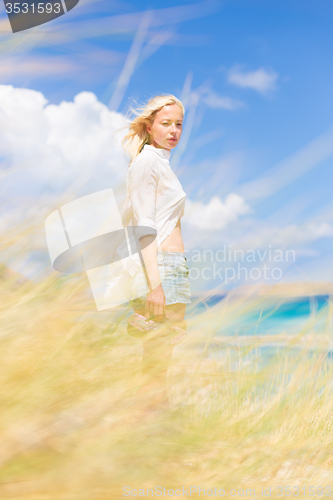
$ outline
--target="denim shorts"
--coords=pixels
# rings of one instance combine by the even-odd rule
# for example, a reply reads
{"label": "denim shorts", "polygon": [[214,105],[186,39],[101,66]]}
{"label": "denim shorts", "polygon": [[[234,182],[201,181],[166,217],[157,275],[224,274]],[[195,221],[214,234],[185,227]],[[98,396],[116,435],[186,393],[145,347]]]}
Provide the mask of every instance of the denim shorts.
{"label": "denim shorts", "polygon": [[[166,300],[166,305],[169,305],[177,303],[182,303],[186,304],[191,303],[190,295],[191,297],[189,282],[189,269],[187,266],[187,260],[184,253],[164,251],[157,251],[157,258],[158,266],[160,273],[162,286]],[[148,289],[144,272],[141,268],[135,276],[133,284],[138,298],[130,302],[131,307],[139,308],[145,305]]]}

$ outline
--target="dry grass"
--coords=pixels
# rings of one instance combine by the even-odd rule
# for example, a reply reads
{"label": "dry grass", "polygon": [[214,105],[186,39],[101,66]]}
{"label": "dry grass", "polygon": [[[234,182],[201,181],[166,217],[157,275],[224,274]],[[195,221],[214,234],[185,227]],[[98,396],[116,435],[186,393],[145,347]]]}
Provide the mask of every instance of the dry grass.
{"label": "dry grass", "polygon": [[[0,497],[15,499],[104,499],[123,498],[123,486],[145,490],[159,485],[174,489],[193,486],[228,490],[254,488],[257,496],[261,496],[261,488],[271,488],[271,497],[278,497],[277,485],[303,486],[308,497],[308,484],[322,487],[332,484],[333,401],[332,364],[327,355],[331,347],[332,307],[328,307],[310,317],[306,326],[292,332],[286,328],[280,336],[214,337],[219,324],[237,324],[237,318],[261,307],[266,298],[246,296],[222,302],[201,314],[191,317],[188,322],[188,340],[175,348],[168,377],[171,410],[149,414],[141,412],[136,392],[142,382],[140,372],[142,349],[140,341],[126,334],[126,316],[132,311],[124,309],[97,312],[93,301],[86,298],[88,281],[82,276],[62,276],[55,273],[38,282],[16,283],[15,276],[7,273],[0,279],[1,338],[2,366],[1,375],[0,460],[1,466]],[[263,363],[260,349],[273,342],[280,342],[280,348],[268,363]],[[321,327],[320,334],[315,330],[319,320]],[[7,236],[5,247],[14,240]]]}

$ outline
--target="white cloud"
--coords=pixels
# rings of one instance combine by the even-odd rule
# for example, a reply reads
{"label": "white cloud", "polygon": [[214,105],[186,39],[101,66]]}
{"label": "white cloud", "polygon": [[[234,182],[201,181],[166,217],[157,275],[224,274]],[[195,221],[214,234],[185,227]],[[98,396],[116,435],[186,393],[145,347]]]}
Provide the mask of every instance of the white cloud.
{"label": "white cloud", "polygon": [[186,199],[186,211],[183,221],[201,230],[219,230],[221,229],[230,223],[237,221],[238,217],[248,212],[250,209],[242,197],[234,193],[230,193],[226,198],[224,204],[218,196],[213,196],[207,205],[206,205],[201,202],[192,202],[188,199]]}
{"label": "white cloud", "polygon": [[247,201],[244,197],[231,193],[222,204],[221,198],[213,197],[207,205],[197,202],[186,201],[186,206],[184,218],[184,239],[188,249],[206,249],[217,250],[225,244],[232,249],[239,249],[245,252],[269,249],[288,250],[294,250],[297,257],[307,257],[311,262],[315,258],[321,259],[322,253],[327,252],[327,246],[332,245],[333,231],[333,222],[325,217],[319,217],[311,219],[299,224],[293,223],[285,214],[281,213],[281,217],[277,218],[268,217],[264,220],[258,220],[252,216],[254,211],[252,205],[248,206]]}
{"label": "white cloud", "polygon": [[[1,261],[8,262],[15,268],[17,260],[22,260],[20,269],[28,276],[51,269],[48,257],[44,225],[46,217],[56,208],[73,199],[108,188],[113,188],[117,201],[123,202],[128,162],[120,143],[122,136],[126,134],[126,128],[116,134],[116,131],[127,124],[125,117],[119,113],[111,111],[90,92],[81,92],[75,97],[73,102],[62,102],[58,105],[50,104],[41,92],[27,89],[15,88],[11,85],[0,85],[0,167],[1,185],[0,194],[2,208],[0,218],[0,230],[2,237]],[[17,237],[17,243],[12,245]]]}
{"label": "white cloud", "polygon": [[228,109],[230,110],[237,109],[244,106],[244,103],[238,100],[231,98],[227,96],[221,96],[211,90],[203,97],[203,101],[211,108],[216,109]]}
{"label": "white cloud", "polygon": [[96,96],[90,92],[81,92],[74,98],[74,102],[62,102],[58,105],[48,104],[42,93],[33,90],[16,88],[10,85],[0,85],[0,157],[5,158],[7,169],[5,179],[11,194],[18,192],[37,196],[46,191],[61,194],[72,186],[86,186],[91,192],[106,187],[116,187],[119,182],[124,181],[127,171],[126,157],[120,145],[120,138],[126,131],[118,134],[115,141],[114,132],[126,123],[123,115],[109,110],[106,106],[98,101]]}
{"label": "white cloud", "polygon": [[260,68],[255,71],[247,71],[249,72],[242,71],[241,67],[236,65],[228,71],[228,81],[233,84],[240,87],[253,89],[261,93],[266,93],[276,88],[276,81],[278,77],[278,74],[271,70],[268,71],[263,68]]}

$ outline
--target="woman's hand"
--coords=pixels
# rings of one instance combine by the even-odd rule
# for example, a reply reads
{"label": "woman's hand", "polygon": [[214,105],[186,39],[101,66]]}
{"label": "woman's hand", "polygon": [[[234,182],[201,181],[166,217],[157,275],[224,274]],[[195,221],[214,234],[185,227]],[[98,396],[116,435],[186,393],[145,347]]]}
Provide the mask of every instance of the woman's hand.
{"label": "woman's hand", "polygon": [[159,316],[162,318],[166,316],[164,310],[165,309],[166,301],[165,295],[161,284],[154,289],[148,293],[146,300],[146,312],[149,312],[150,315]]}

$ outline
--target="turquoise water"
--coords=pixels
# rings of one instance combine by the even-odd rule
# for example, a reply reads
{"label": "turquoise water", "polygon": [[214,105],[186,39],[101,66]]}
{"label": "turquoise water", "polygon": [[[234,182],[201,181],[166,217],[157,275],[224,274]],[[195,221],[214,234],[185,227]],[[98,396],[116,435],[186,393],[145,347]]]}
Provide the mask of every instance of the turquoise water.
{"label": "turquoise water", "polygon": [[[239,315],[231,324],[229,320],[224,324],[222,316],[220,325],[217,334],[250,336],[253,335],[277,334],[281,332],[300,330],[309,320],[311,314],[317,316],[315,328],[320,330],[327,319],[327,311],[330,295],[319,295],[310,297],[301,297],[290,299],[276,299],[268,304],[251,310],[248,314]],[[186,318],[191,318],[206,311],[207,307],[203,304],[199,304],[196,308],[186,314]],[[215,298],[213,297],[205,301],[209,308],[213,307],[220,303],[222,309],[225,298]]]}
{"label": "turquoise water", "polygon": [[[213,298],[205,300],[206,304],[200,304],[195,308],[186,313],[185,319],[193,318],[198,314],[205,312],[207,308],[221,307],[221,321],[214,333],[214,338],[209,343],[209,348],[205,347],[206,357],[222,358],[227,347],[218,341],[219,337],[229,337],[228,345],[238,346],[235,352],[235,358],[239,358],[232,366],[237,371],[240,361],[240,346],[243,346],[243,352],[248,351],[241,361],[243,365],[251,365],[259,360],[261,365],[267,363],[274,357],[280,354],[289,342],[285,337],[302,332],[319,335],[325,329],[333,333],[333,328],[329,320],[329,295],[318,295],[318,296],[291,298],[279,298],[271,299],[264,304],[252,307],[249,313],[239,314],[233,319],[228,316],[224,322],[223,317],[223,302],[225,298]],[[263,338],[275,335],[275,340],[267,340],[264,345],[260,345],[255,349],[249,350],[245,348],[253,336]],[[313,348],[308,347],[304,344],[288,348],[296,357],[303,354],[305,348],[308,357],[314,354]],[[333,350],[327,350],[327,358],[333,359]],[[313,324],[310,320],[315,317]]]}

